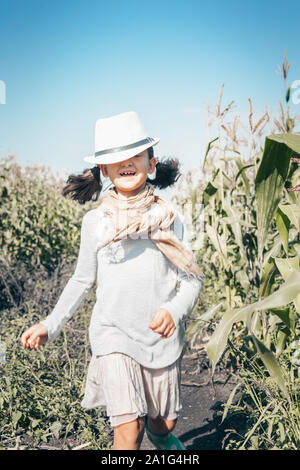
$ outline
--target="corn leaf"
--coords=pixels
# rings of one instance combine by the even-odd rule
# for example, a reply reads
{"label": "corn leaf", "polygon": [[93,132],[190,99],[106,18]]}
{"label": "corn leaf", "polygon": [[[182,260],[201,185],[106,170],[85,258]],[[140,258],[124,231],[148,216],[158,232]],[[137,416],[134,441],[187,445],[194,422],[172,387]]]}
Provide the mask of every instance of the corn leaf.
{"label": "corn leaf", "polygon": [[277,228],[281,237],[282,243],[285,251],[288,256],[288,239],[289,233],[290,221],[288,217],[287,217],[285,213],[283,213],[279,206],[277,209],[276,216]]}
{"label": "corn leaf", "polygon": [[255,180],[255,196],[257,204],[257,222],[258,232],[257,236],[258,242],[258,256],[261,261],[263,258],[263,250],[267,239],[268,233],[271,223],[281,199],[281,195],[288,172],[290,159],[294,151],[300,151],[300,135],[295,136],[295,138],[291,139],[292,135],[288,134],[280,134],[278,135],[271,135],[266,138],[263,155],[257,173]]}
{"label": "corn leaf", "polygon": [[280,203],[279,208],[288,218],[292,224],[296,227],[297,231],[300,231],[300,207],[296,204],[281,204]]}
{"label": "corn leaf", "polygon": [[285,385],[285,380],[283,376],[282,370],[275,357],[273,353],[268,349],[265,346],[253,333],[252,338],[254,342],[258,352],[264,364],[271,376],[276,382],[279,387],[285,396],[289,399],[289,395],[287,389]]}
{"label": "corn leaf", "polygon": [[225,420],[228,413],[228,411],[233,401],[233,399],[237,390],[241,385],[241,383],[238,383],[232,391],[225,406],[221,422],[222,424],[224,420]]}
{"label": "corn leaf", "polygon": [[241,174],[245,187],[246,192],[249,196],[250,192],[250,185],[249,180],[245,173],[245,170],[255,165],[252,164],[244,166],[243,165],[242,159],[240,157],[235,160],[239,170],[235,178],[236,183],[238,179]]}
{"label": "corn leaf", "polygon": [[211,198],[218,190],[218,189],[209,182],[203,192],[202,199],[202,203],[204,206],[204,207],[208,205]]}
{"label": "corn leaf", "polygon": [[207,223],[206,226],[207,235],[208,235],[216,250],[221,258],[222,258],[225,265],[230,264],[230,262],[226,257],[225,255],[226,251],[226,244],[224,234],[219,235],[216,230],[212,226]]}
{"label": "corn leaf", "polygon": [[287,280],[273,293],[267,297],[254,303],[242,308],[229,310],[225,312],[219,324],[211,337],[207,346],[207,353],[210,360],[211,360],[213,372],[218,361],[222,355],[226,347],[229,335],[231,331],[233,323],[241,321],[246,322],[250,315],[257,310],[267,310],[275,308],[279,308],[285,306],[292,301],[300,293],[300,271],[294,270]]}
{"label": "corn leaf", "polygon": [[[297,255],[296,257],[284,258],[274,258],[274,259],[279,270],[284,280],[288,279],[288,277],[292,274],[293,270],[300,270],[299,263],[299,258]],[[299,314],[300,312],[300,293],[299,293],[294,300],[294,304],[296,309]]]}
{"label": "corn leaf", "polygon": [[265,297],[271,294],[272,287],[275,281],[275,277],[279,272],[279,271],[274,261],[273,257],[270,257],[269,261],[267,262],[265,266],[261,277],[261,281],[260,285],[259,294],[260,297]]}
{"label": "corn leaf", "polygon": [[287,146],[295,152],[295,153],[300,154],[300,132],[296,132],[292,134],[288,133],[280,134],[272,134],[269,138],[276,142],[285,144]]}
{"label": "corn leaf", "polygon": [[270,313],[274,314],[279,317],[281,321],[285,323],[285,324],[290,330],[291,326],[290,315],[290,310],[288,307],[284,309],[274,309],[270,310]]}
{"label": "corn leaf", "polygon": [[202,169],[204,169],[205,164],[207,159],[207,156],[209,152],[212,147],[212,143],[219,139],[219,137],[216,137],[216,138],[209,142],[207,147],[205,155]]}

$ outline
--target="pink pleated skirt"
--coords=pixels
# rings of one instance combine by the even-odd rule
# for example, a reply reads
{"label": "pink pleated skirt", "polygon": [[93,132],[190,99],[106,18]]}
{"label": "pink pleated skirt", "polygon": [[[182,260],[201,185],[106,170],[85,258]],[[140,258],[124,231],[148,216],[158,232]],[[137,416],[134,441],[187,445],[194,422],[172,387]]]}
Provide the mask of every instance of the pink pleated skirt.
{"label": "pink pleated skirt", "polygon": [[180,386],[181,382],[181,364],[182,354],[172,365],[159,369],[153,369],[142,366],[131,357],[123,353],[117,352],[100,356],[92,356],[87,373],[85,392],[81,405],[84,408],[89,409],[101,406],[109,417],[111,426],[116,426],[125,422],[132,421],[138,417],[148,415],[152,418],[159,416],[168,419],[176,419],[182,407]]}

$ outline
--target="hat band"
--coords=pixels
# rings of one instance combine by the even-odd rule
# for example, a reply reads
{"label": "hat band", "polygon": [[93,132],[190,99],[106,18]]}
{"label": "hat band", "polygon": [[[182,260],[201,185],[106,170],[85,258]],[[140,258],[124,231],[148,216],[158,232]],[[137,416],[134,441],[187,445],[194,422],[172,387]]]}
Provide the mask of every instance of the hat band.
{"label": "hat band", "polygon": [[148,137],[148,138],[141,140],[135,143],[119,147],[108,149],[96,152],[94,153],[95,157],[97,157],[101,155],[112,153],[128,150],[133,148],[140,147],[140,146],[154,141],[155,139]]}

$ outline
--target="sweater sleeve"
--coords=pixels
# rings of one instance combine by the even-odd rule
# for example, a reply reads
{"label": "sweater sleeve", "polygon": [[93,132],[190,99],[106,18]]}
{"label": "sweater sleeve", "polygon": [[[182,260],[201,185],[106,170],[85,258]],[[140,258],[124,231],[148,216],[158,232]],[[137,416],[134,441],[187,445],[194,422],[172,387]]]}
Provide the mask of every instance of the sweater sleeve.
{"label": "sweater sleeve", "polygon": [[92,211],[90,211],[83,216],[81,230],[80,245],[76,268],[71,278],[70,278],[61,294],[55,307],[51,313],[45,319],[39,322],[47,327],[48,331],[48,342],[54,340],[63,328],[65,324],[72,316],[91,288],[96,278],[97,270],[97,245],[94,239],[92,227],[91,223]]}
{"label": "sweater sleeve", "polygon": [[[193,277],[188,277],[185,272],[177,268],[176,267],[177,279],[180,283],[180,287],[173,298],[164,303],[161,307],[169,311],[174,321],[176,327],[178,326],[179,322],[185,316],[190,314],[196,304],[203,286],[204,279],[203,276]],[[182,215],[177,212],[177,216],[174,223],[174,230],[179,240],[181,240],[190,251],[191,247],[189,239],[189,235]]]}

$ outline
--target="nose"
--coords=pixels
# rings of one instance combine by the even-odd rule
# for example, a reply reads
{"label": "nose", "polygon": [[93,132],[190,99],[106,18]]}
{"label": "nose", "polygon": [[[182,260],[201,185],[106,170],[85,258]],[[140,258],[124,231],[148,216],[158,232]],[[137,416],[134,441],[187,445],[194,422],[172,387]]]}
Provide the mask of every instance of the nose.
{"label": "nose", "polygon": [[126,160],[124,160],[120,163],[121,167],[125,167],[128,166],[129,163],[132,163],[133,159],[132,157]]}

